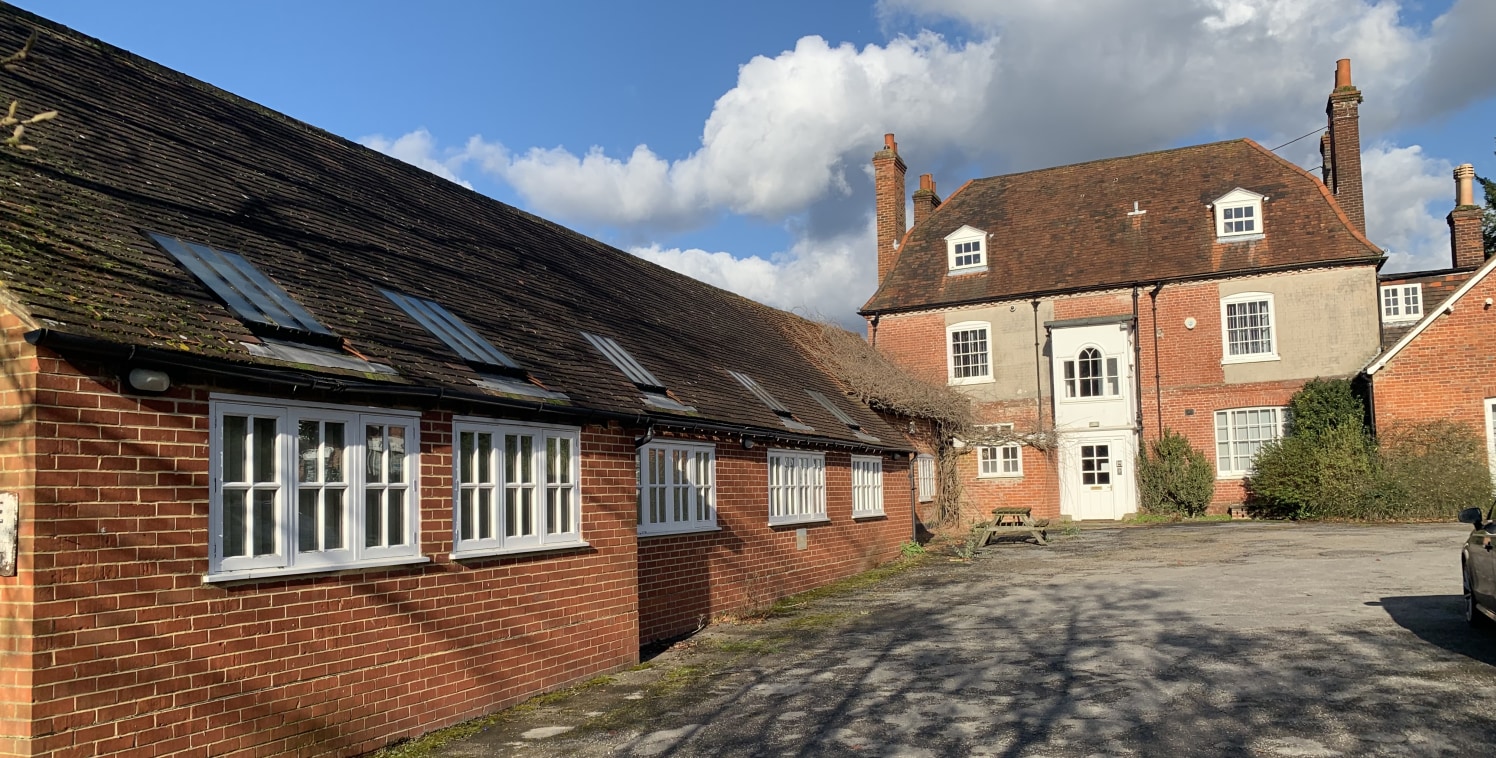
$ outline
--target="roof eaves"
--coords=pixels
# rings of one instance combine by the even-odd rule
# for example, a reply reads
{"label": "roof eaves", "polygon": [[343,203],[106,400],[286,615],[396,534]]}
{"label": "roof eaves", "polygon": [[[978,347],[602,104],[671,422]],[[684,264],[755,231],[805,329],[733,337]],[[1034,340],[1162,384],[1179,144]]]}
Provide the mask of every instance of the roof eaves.
{"label": "roof eaves", "polygon": [[1372,376],[1387,365],[1393,358],[1442,316],[1453,311],[1455,304],[1468,292],[1488,275],[1496,265],[1496,256],[1492,256],[1457,290],[1438,307],[1428,313],[1411,329],[1391,347],[1372,360],[1361,372],[1368,376]]}

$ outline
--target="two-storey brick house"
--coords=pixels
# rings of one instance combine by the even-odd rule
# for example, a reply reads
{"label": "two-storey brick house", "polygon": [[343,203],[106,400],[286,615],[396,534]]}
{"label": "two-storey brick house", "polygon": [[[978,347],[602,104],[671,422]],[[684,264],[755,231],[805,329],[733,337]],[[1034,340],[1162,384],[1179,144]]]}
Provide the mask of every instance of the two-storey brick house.
{"label": "two-storey brick house", "polygon": [[1361,94],[1351,85],[1349,61],[1340,61],[1327,107],[1329,130],[1322,142],[1324,173],[1319,179],[1249,139],[1236,140],[973,180],[942,201],[927,174],[913,197],[914,225],[904,228],[904,164],[891,134],[875,157],[879,287],[863,308],[870,339],[881,351],[928,379],[957,387],[976,401],[981,422],[1058,438],[1049,451],[1016,442],[978,447],[960,459],[969,516],[980,519],[993,505],[1029,505],[1040,515],[1113,520],[1136,510],[1135,460],[1141,446],[1168,428],[1183,434],[1212,460],[1218,475],[1213,506],[1220,509],[1244,499],[1242,480],[1261,443],[1281,435],[1286,400],[1311,377],[1353,377],[1379,349],[1377,269],[1384,256],[1364,235],[1357,112]]}

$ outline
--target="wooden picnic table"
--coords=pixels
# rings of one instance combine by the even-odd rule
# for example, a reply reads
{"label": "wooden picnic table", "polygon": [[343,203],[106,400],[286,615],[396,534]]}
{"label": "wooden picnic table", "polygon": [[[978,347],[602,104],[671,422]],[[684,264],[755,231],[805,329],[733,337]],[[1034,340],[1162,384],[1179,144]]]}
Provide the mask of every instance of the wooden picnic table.
{"label": "wooden picnic table", "polygon": [[1048,519],[1032,519],[1031,507],[1000,507],[992,509],[993,519],[985,528],[987,533],[978,541],[978,545],[985,545],[1004,538],[1017,537],[1024,539],[1032,538],[1040,545],[1047,545],[1047,533]]}

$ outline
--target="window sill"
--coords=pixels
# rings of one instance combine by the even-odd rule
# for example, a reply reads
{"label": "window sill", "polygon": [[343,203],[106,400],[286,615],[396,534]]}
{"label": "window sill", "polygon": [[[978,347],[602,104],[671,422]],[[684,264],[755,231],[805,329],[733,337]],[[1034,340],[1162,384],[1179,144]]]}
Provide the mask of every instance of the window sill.
{"label": "window sill", "polygon": [[591,547],[587,541],[568,542],[569,543],[528,546],[520,548],[507,548],[475,549],[459,551],[453,551],[450,555],[452,560],[457,561],[486,558],[559,552]]}
{"label": "window sill", "polygon": [[696,534],[707,534],[720,532],[723,530],[718,526],[714,525],[709,527],[698,527],[664,530],[637,531],[637,537],[641,539],[656,537],[677,536]]}
{"label": "window sill", "polygon": [[1256,354],[1248,355],[1223,357],[1221,361],[1221,365],[1226,365],[1246,363],[1271,362],[1280,360],[1280,357],[1275,353],[1269,354]]}
{"label": "window sill", "polygon": [[1094,403],[1115,402],[1122,399],[1123,395],[1119,393],[1115,395],[1085,396],[1079,397],[1060,397],[1059,402],[1068,404],[1071,403],[1085,404]]}
{"label": "window sill", "polygon": [[1250,472],[1218,472],[1215,478],[1219,481],[1240,481],[1246,479]]}
{"label": "window sill", "polygon": [[1020,473],[983,474],[979,474],[977,478],[980,480],[1009,479],[1022,479],[1024,474]]}
{"label": "window sill", "polygon": [[853,520],[869,520],[886,518],[886,513],[883,511],[868,511],[864,512],[854,512],[852,515]]}
{"label": "window sill", "polygon": [[957,276],[980,273],[985,273],[989,270],[985,264],[977,266],[948,269],[948,276]]}
{"label": "window sill", "polygon": [[431,559],[425,555],[345,564],[252,569],[205,575],[202,580],[204,584],[212,584],[282,578],[314,574],[325,574],[430,563]]}
{"label": "window sill", "polygon": [[1383,323],[1389,325],[1406,325],[1415,323],[1423,318],[1423,314],[1412,316],[1383,317]]}
{"label": "window sill", "polygon": [[791,526],[799,526],[815,524],[827,524],[831,523],[830,518],[824,515],[819,514],[812,516],[800,517],[793,519],[777,520],[772,520],[768,523],[771,528]]}
{"label": "window sill", "polygon": [[990,383],[992,383],[996,380],[991,375],[987,376],[958,378],[948,378],[948,385],[955,386]]}
{"label": "window sill", "polygon": [[1255,241],[1265,239],[1265,233],[1257,232],[1259,233],[1252,233],[1229,235],[1218,235],[1217,240],[1218,243],[1229,243]]}

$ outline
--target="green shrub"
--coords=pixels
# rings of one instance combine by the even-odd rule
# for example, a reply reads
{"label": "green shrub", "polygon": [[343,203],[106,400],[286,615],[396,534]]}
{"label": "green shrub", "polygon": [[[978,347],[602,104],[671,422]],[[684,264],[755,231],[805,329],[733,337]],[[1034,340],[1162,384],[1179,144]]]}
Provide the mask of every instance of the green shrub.
{"label": "green shrub", "polygon": [[1306,383],[1289,401],[1285,436],[1292,437],[1321,434],[1333,428],[1345,426],[1364,429],[1366,425],[1365,403],[1354,392],[1350,381],[1342,379],[1322,379],[1316,378]]}
{"label": "green shrub", "polygon": [[1138,457],[1138,480],[1141,511],[1146,514],[1161,515],[1197,516],[1205,511],[1213,497],[1215,474],[1212,466],[1203,453],[1193,448],[1185,437],[1167,428],[1161,437],[1143,448]]}
{"label": "green shrub", "polygon": [[1395,426],[1380,435],[1378,452],[1381,467],[1376,496],[1367,506],[1366,518],[1451,520],[1465,507],[1486,508],[1491,503],[1492,487],[1482,435],[1467,425],[1447,420],[1434,420]]}
{"label": "green shrub", "polygon": [[1253,514],[1259,517],[1293,519],[1335,518],[1359,518],[1376,489],[1376,465],[1373,442],[1361,425],[1332,424],[1315,433],[1297,433],[1264,445],[1255,459],[1253,472],[1247,482]]}

